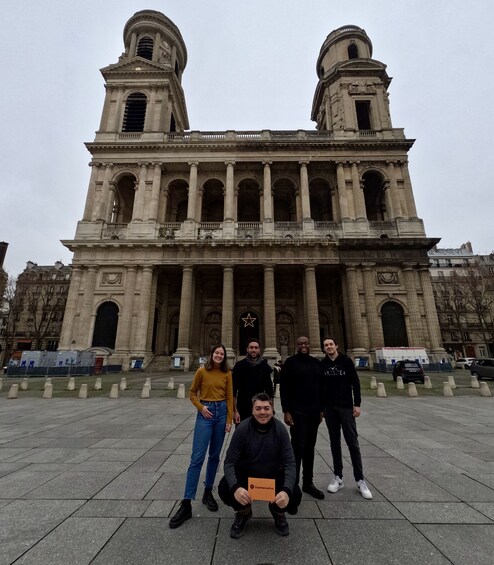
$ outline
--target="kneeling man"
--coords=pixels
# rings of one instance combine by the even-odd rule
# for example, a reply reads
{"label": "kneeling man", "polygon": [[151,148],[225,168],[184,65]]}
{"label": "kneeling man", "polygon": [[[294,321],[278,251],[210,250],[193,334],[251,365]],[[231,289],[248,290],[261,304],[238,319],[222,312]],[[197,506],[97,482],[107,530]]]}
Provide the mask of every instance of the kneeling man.
{"label": "kneeling man", "polygon": [[276,531],[282,536],[289,536],[289,527],[285,517],[285,510],[290,514],[296,514],[301,500],[302,494],[296,482],[296,464],[288,433],[284,425],[274,417],[273,400],[265,393],[259,393],[252,398],[252,417],[242,421],[236,429],[225,457],[224,469],[225,475],[219,483],[218,492],[224,503],[236,510],[235,519],[230,531],[231,538],[240,538],[243,534],[247,523],[252,516],[252,502],[249,492],[248,478],[275,479],[275,492],[273,498],[269,503],[269,509],[273,517]]}

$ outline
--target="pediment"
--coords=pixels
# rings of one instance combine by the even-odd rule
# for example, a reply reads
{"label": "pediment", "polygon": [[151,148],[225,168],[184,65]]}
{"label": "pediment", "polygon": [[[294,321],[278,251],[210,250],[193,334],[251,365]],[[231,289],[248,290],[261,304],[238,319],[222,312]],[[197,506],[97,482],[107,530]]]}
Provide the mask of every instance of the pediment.
{"label": "pediment", "polygon": [[138,71],[139,73],[152,72],[162,72],[171,68],[170,64],[156,63],[145,58],[137,56],[138,57],[127,58],[123,59],[115,64],[110,65],[101,69],[100,70],[103,76],[114,74],[123,74],[132,73]]}
{"label": "pediment", "polygon": [[351,70],[353,71],[358,69],[361,70],[375,70],[381,71],[386,69],[386,65],[379,61],[371,59],[351,59],[343,62],[338,65],[338,71]]}

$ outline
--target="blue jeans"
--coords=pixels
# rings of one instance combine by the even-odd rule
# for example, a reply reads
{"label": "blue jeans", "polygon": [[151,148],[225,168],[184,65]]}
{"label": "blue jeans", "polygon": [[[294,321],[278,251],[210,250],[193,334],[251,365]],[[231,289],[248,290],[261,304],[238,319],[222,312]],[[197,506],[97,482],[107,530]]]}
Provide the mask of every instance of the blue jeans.
{"label": "blue jeans", "polygon": [[193,442],[191,459],[187,473],[185,489],[184,499],[195,499],[199,480],[202,467],[209,447],[209,454],[206,472],[205,484],[205,488],[212,488],[214,483],[225,435],[227,411],[226,401],[200,401],[214,416],[210,419],[206,419],[201,412],[197,413]]}

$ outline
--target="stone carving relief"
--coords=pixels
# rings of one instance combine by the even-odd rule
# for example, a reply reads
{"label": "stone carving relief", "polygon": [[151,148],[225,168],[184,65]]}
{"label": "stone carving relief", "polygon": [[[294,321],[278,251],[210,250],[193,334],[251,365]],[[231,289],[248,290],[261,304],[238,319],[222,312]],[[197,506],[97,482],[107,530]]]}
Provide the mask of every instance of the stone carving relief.
{"label": "stone carving relief", "polygon": [[104,272],[102,275],[102,279],[101,284],[104,285],[121,285],[122,283],[122,272]]}
{"label": "stone carving relief", "polygon": [[171,48],[167,41],[163,40],[162,40],[159,47],[159,62],[162,63],[171,63]]}
{"label": "stone carving relief", "polygon": [[398,285],[399,283],[398,273],[395,271],[377,271],[377,283],[380,285]]}

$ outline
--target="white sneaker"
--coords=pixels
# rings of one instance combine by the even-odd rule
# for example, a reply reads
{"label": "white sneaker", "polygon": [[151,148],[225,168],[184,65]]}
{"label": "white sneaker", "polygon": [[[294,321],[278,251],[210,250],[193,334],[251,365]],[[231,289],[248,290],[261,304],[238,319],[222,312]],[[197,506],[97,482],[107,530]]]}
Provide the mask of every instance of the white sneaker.
{"label": "white sneaker", "polygon": [[357,482],[357,487],[363,497],[364,498],[369,500],[373,498],[371,492],[366,484],[365,480],[361,480]]}
{"label": "white sneaker", "polygon": [[339,491],[344,485],[342,478],[339,477],[335,475],[330,483],[327,488],[328,492],[335,493]]}

